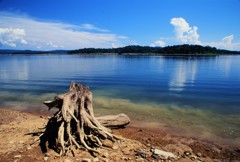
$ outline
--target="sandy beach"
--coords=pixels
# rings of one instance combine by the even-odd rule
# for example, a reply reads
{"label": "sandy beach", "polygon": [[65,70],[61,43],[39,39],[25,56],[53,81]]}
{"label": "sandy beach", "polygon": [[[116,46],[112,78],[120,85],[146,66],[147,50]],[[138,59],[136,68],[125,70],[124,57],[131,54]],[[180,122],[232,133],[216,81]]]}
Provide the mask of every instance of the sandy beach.
{"label": "sandy beach", "polygon": [[35,161],[65,161],[63,162],[72,161],[162,161],[169,161],[167,159],[155,157],[150,150],[152,148],[173,153],[177,157],[170,160],[173,161],[220,161],[240,161],[240,148],[225,144],[214,143],[210,141],[204,141],[196,138],[179,136],[174,135],[161,129],[157,130],[138,125],[136,123],[128,125],[126,128],[112,130],[114,134],[119,135],[125,138],[125,140],[116,141],[113,145],[107,141],[101,149],[102,155],[94,157],[91,154],[84,150],[76,150],[75,156],[71,155],[70,154],[64,157],[60,157],[57,153],[50,149],[45,152],[40,148],[38,140],[33,145],[32,142],[37,138],[30,133],[32,133],[41,131],[41,129],[47,121],[48,117],[54,112],[40,111],[42,112],[23,112],[5,109],[1,108],[0,111],[0,132],[1,130],[0,139],[0,161],[22,161],[26,162]]}

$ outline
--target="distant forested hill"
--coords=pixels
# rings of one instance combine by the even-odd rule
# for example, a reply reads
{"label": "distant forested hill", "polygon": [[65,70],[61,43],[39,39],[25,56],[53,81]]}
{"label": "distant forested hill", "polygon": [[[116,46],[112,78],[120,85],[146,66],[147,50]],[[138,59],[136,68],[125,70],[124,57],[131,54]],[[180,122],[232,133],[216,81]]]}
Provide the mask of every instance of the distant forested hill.
{"label": "distant forested hill", "polygon": [[4,49],[0,49],[0,53],[1,55],[8,54],[21,54],[19,55],[23,54],[26,55],[30,54],[28,55],[37,54],[65,54],[69,52],[70,51],[64,50],[60,50],[46,51],[42,51],[26,50],[18,50]]}
{"label": "distant forested hill", "polygon": [[139,46],[135,46],[131,45],[133,46],[129,46],[118,48],[87,48],[70,51],[69,52],[69,53],[74,54],[81,54],[100,53],[114,53],[121,54],[128,53],[147,54],[172,54],[170,55],[179,54],[240,54],[240,51],[233,51],[217,49],[218,48],[208,46],[192,45],[179,45],[163,47],[159,47]]}
{"label": "distant forested hill", "polygon": [[75,50],[61,50],[43,51],[23,50],[14,50],[4,49],[0,50],[0,54],[2,55],[7,54],[25,54],[23,55],[30,54],[110,54],[108,53],[117,54],[133,54],[142,55],[140,54],[147,55],[203,55],[201,54],[208,55],[231,54],[240,54],[240,51],[233,51],[217,49],[218,48],[208,46],[192,45],[178,45],[163,47],[158,47],[140,46],[132,45],[130,46],[123,47],[117,48],[86,48]]}

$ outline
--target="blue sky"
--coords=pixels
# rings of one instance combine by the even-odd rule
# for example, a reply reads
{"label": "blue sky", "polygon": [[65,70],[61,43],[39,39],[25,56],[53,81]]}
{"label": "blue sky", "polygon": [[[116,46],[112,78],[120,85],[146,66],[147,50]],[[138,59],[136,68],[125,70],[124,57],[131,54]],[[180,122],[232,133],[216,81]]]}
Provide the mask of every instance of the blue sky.
{"label": "blue sky", "polygon": [[236,50],[240,50],[240,0],[40,0],[0,0],[0,49],[21,49],[44,50],[67,49],[76,49],[88,47],[103,48],[121,47],[128,45],[157,46],[163,46],[183,44],[193,44],[208,45],[223,49]]}

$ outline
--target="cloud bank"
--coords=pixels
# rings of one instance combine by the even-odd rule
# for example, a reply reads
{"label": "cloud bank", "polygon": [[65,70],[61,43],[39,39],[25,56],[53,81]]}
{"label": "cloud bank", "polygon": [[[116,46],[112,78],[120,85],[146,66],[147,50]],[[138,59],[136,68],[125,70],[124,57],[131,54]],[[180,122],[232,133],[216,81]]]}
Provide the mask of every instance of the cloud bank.
{"label": "cloud bank", "polygon": [[230,35],[228,36],[224,36],[226,37],[222,38],[222,40],[218,42],[212,42],[204,43],[204,45],[214,46],[215,47],[223,49],[234,50],[240,50],[240,42],[233,42],[234,38],[234,35]]}
{"label": "cloud bank", "polygon": [[0,42],[1,48],[15,47],[18,49],[36,49],[43,50],[66,49],[73,49],[89,47],[106,48],[112,47],[112,44],[124,45],[124,41],[125,42],[129,41],[127,37],[111,33],[110,34],[108,30],[99,28],[91,24],[74,25],[66,23],[58,22],[42,21],[38,20],[25,16],[20,16],[12,14],[0,12]]}
{"label": "cloud bank", "polygon": [[25,33],[24,29],[14,28],[0,28],[0,45],[2,46],[7,45],[5,46],[16,47],[18,43],[19,44],[24,44],[22,45],[28,44],[26,40],[24,39],[25,35]]}
{"label": "cloud bank", "polygon": [[[154,42],[155,43],[150,44],[150,46],[157,47],[155,46],[162,47],[163,47],[167,45],[168,44],[174,44],[173,42],[177,42],[175,44],[194,44],[206,46],[210,46],[215,47],[220,49],[235,50],[240,50],[240,42],[234,42],[234,36],[233,34],[229,35],[223,37],[222,40],[214,42],[204,42],[200,40],[200,35],[198,32],[198,27],[196,26],[190,26],[188,22],[183,18],[182,17],[176,18],[177,17],[170,19],[170,23],[174,28],[175,37],[173,38],[163,38]],[[168,43],[162,40],[170,40],[171,42],[168,42]]]}
{"label": "cloud bank", "polygon": [[166,46],[166,43],[164,41],[160,40],[156,41],[153,43],[149,45],[152,47],[162,47]]}
{"label": "cloud bank", "polygon": [[195,26],[191,27],[186,21],[185,19],[181,18],[172,18],[170,22],[170,24],[172,24],[174,26],[177,39],[182,43],[187,44],[201,44],[201,40],[200,42],[199,38],[200,37],[197,31],[199,29]]}
{"label": "cloud bank", "polygon": [[178,41],[183,44],[197,44],[207,46],[211,46],[216,47],[221,49],[236,50],[240,50],[240,42],[233,42],[234,36],[235,35],[230,35],[226,36],[219,41],[215,42],[203,42],[199,40],[200,36],[197,30],[198,30],[198,27],[196,26],[191,27],[185,19],[180,17],[181,18],[173,18],[170,20],[170,24],[173,25],[176,36],[177,41]]}

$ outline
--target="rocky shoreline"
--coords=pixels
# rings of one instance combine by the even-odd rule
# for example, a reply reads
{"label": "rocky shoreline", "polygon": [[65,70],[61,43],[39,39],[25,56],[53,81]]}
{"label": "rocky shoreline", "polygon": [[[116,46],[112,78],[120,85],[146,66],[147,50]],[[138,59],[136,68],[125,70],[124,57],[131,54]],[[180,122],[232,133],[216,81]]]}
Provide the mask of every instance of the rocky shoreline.
{"label": "rocky shoreline", "polygon": [[240,148],[226,145],[222,145],[214,143],[208,141],[204,141],[194,138],[177,136],[162,130],[156,130],[148,128],[142,128],[137,125],[130,125],[125,128],[112,130],[114,134],[121,136],[126,139],[117,141],[113,144],[107,141],[103,143],[104,147],[100,149],[101,155],[95,156],[84,150],[84,149],[75,151],[75,155],[68,155],[64,157],[60,157],[57,153],[50,149],[49,149],[44,154],[37,141],[33,144],[32,144],[36,137],[29,134],[40,130],[39,129],[45,124],[50,114],[37,112],[31,113],[21,112],[12,110],[0,109],[0,161],[22,161],[26,162],[35,161],[61,161],[65,162],[78,161],[86,161],[84,162],[93,161],[180,161],[184,162],[191,161],[214,161],[218,162],[225,161],[233,161],[235,162],[240,161]]}

